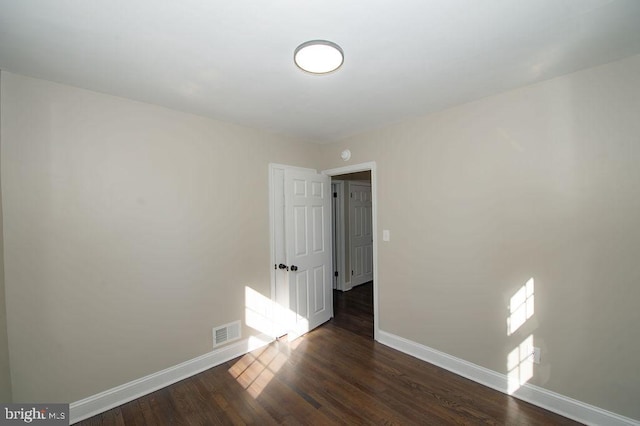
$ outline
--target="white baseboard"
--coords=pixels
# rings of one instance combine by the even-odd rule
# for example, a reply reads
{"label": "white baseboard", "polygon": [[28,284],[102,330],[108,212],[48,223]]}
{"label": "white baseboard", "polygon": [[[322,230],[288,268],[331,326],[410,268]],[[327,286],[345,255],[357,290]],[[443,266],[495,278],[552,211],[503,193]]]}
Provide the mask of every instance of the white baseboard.
{"label": "white baseboard", "polygon": [[273,341],[272,337],[265,335],[258,335],[228,345],[198,357],[130,382],[70,404],[70,425],[128,402],[223,363],[266,345]]}
{"label": "white baseboard", "polygon": [[[273,341],[272,337],[265,335],[258,335],[234,343],[193,359],[70,404],[70,424],[86,419],[199,373],[266,345]],[[378,330],[377,339],[380,343],[504,393],[507,393],[508,385],[507,376],[382,330]],[[524,384],[512,396],[548,410],[588,425],[633,426],[640,426],[640,421],[635,420],[582,402],[531,384]]]}
{"label": "white baseboard", "polygon": [[[423,345],[387,332],[379,330],[377,340],[385,345],[417,358],[504,393],[508,393],[508,380],[507,376]],[[588,425],[598,425],[621,426],[640,425],[640,421],[619,415],[531,384],[524,384],[511,395],[515,397],[540,407]]]}

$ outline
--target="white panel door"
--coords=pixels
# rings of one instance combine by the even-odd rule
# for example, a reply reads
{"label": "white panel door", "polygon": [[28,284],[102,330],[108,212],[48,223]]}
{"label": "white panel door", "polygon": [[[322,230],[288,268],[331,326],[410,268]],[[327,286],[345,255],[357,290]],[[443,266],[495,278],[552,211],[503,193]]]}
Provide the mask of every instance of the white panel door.
{"label": "white panel door", "polygon": [[349,186],[350,197],[349,202],[349,210],[350,257],[352,273],[351,282],[351,287],[373,280],[373,245],[372,222],[372,193],[370,184],[351,183],[350,181]]}
{"label": "white panel door", "polygon": [[333,315],[332,288],[332,252],[330,210],[331,206],[330,189],[330,177],[312,172],[285,169],[285,225],[287,260],[289,268],[289,306],[296,316],[294,334],[300,335],[329,320]]}

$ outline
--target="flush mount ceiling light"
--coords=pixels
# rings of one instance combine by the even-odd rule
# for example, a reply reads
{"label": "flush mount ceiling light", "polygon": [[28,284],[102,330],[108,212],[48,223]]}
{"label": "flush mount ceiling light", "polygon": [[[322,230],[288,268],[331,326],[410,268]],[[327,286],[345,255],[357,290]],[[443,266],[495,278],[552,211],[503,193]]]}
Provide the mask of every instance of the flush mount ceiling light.
{"label": "flush mount ceiling light", "polygon": [[326,74],[336,70],[344,63],[344,54],[341,48],[336,44],[332,42],[324,40],[312,40],[299,45],[294,52],[294,61],[298,67],[304,71],[314,74]]}

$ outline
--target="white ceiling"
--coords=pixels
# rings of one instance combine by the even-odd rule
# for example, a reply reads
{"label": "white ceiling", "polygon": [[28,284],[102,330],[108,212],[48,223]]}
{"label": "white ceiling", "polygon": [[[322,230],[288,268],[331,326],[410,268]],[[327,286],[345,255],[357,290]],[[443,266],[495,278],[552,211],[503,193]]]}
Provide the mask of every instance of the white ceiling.
{"label": "white ceiling", "polygon": [[[563,74],[640,53],[640,0],[239,0],[0,0],[0,69],[90,89],[249,126],[325,142],[415,116]],[[303,73],[293,63],[293,51],[300,43],[313,39],[326,39],[338,43],[345,52],[345,63],[338,72],[321,77]]]}

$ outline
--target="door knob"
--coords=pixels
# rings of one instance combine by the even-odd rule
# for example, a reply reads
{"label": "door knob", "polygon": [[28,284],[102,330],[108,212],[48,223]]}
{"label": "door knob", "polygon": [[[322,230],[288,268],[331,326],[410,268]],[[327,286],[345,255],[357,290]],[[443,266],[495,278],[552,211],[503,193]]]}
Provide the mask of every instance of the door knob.
{"label": "door knob", "polygon": [[281,263],[278,266],[279,269],[287,269],[285,270],[289,271],[289,267]]}
{"label": "door knob", "polygon": [[298,267],[294,265],[292,265],[290,269],[292,270],[290,271],[297,271],[298,269]]}

